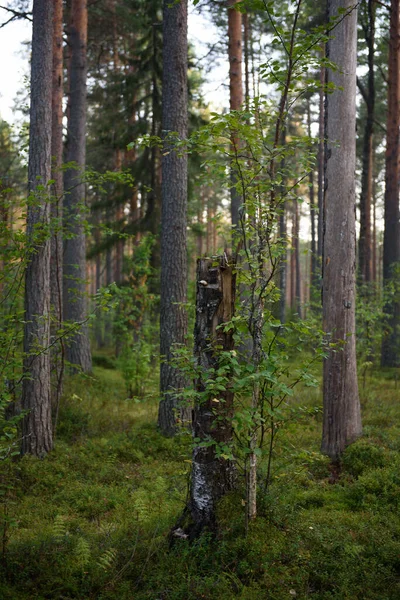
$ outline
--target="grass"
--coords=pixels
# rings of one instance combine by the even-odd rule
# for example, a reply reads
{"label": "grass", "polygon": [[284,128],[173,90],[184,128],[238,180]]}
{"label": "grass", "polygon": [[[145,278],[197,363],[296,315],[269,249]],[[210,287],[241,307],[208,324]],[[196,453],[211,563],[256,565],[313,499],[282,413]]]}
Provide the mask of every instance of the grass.
{"label": "grass", "polygon": [[[215,538],[205,534],[193,544],[181,539],[170,549],[167,535],[185,505],[190,467],[190,437],[186,432],[174,439],[164,439],[156,430],[157,400],[155,392],[142,402],[126,399],[121,373],[109,366],[95,368],[95,378],[74,378],[67,382],[54,452],[42,461],[29,457],[3,466],[0,483],[0,535],[3,555],[0,584],[0,598],[7,600],[77,599],[116,600],[232,600],[282,600],[291,598],[321,600],[398,600],[400,594],[400,390],[392,372],[370,374],[362,394],[364,437],[345,452],[340,480],[331,484],[328,460],[320,454],[321,414],[316,410],[290,422],[279,433],[273,461],[273,481],[268,493],[259,492],[259,517],[245,536],[242,489],[224,498],[219,507],[220,534]],[[292,402],[312,408],[320,407],[320,393],[298,389]]]}

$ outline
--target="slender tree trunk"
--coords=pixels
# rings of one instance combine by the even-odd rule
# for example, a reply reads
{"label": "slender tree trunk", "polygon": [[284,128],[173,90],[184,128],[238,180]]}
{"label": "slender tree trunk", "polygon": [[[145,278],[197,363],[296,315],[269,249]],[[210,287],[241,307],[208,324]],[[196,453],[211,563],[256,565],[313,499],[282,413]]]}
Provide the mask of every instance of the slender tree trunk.
{"label": "slender tree trunk", "polygon": [[[48,185],[51,173],[52,94],[53,42],[53,5],[44,0],[33,0],[33,25],[31,75],[30,138],[28,174],[30,194],[35,195],[28,201],[27,224],[27,237],[34,250],[26,270],[25,287],[24,365],[25,377],[22,390],[22,408],[27,412],[22,425],[22,453],[43,456],[53,448],[52,431],[50,369],[50,356],[48,350],[50,338],[50,240],[47,233],[37,240],[40,230],[50,224],[50,203]],[[41,191],[37,189],[38,184],[44,187]]]}
{"label": "slender tree trunk", "polygon": [[[317,252],[316,229],[315,193],[314,176],[314,169],[312,169],[309,174],[309,189],[310,211],[311,246],[311,262],[310,285],[310,299],[313,291],[318,287],[319,279],[317,265]],[[311,138],[312,133],[311,128],[311,113],[310,98],[307,98],[307,122],[308,136]]]}
{"label": "slender tree trunk", "polygon": [[364,283],[369,283],[372,279],[372,243],[371,220],[371,211],[373,176],[373,151],[374,153],[373,141],[375,110],[375,87],[374,72],[375,20],[376,4],[374,0],[368,0],[366,22],[363,26],[366,41],[368,48],[368,89],[362,94],[366,103],[367,111],[367,116],[365,124],[363,147],[363,160],[361,184],[362,187],[360,197],[360,232],[358,250],[360,279]]}
{"label": "slender tree trunk", "polygon": [[[324,190],[325,146],[325,115],[324,92],[324,88],[326,73],[325,67],[321,67],[320,74],[319,114],[319,131],[318,135],[319,139],[318,148],[318,235],[317,252],[319,267],[319,273],[321,272],[323,245],[324,204]],[[323,50],[321,58],[325,57],[325,52]]]}
{"label": "slender tree trunk", "polygon": [[330,349],[328,357],[324,361],[323,380],[323,426],[322,451],[335,460],[339,458],[346,446],[353,442],[362,432],[358,389],[355,338],[355,277],[356,273],[355,242],[355,161],[357,36],[357,14],[353,0],[328,0],[329,18],[337,16],[339,10],[343,9],[348,13],[335,28],[333,38],[328,43],[328,58],[339,67],[337,71],[328,71],[327,80],[344,89],[337,89],[327,96],[326,134],[327,138],[325,174],[323,272],[323,327],[330,341],[342,347]]}
{"label": "slender tree trunk", "polygon": [[302,318],[301,293],[301,276],[300,253],[300,241],[299,237],[300,233],[300,217],[299,204],[297,200],[295,200],[294,214],[295,232],[294,240],[295,264],[296,285],[295,286],[295,309],[298,314],[300,319]]}
{"label": "slender tree trunk", "polygon": [[244,52],[245,79],[245,103],[246,111],[249,111],[250,95],[250,38],[251,34],[250,29],[250,22],[249,15],[247,12],[243,14],[243,30]]}
{"label": "slender tree trunk", "polygon": [[[279,318],[282,324],[284,324],[286,320],[287,292],[288,266],[287,235],[287,217],[286,202],[284,199],[280,206],[279,225],[279,238],[281,239],[285,249],[279,265],[279,287],[280,291],[279,308]],[[282,131],[281,140],[283,147],[286,143],[286,127],[283,127]],[[281,164],[282,173],[285,168],[285,159],[282,159]],[[283,184],[282,186],[282,192],[283,190]]]}
{"label": "slender tree trunk", "polygon": [[85,185],[81,183],[82,177],[81,170],[85,168],[86,150],[85,134],[86,130],[86,76],[87,70],[86,55],[87,33],[87,0],[71,0],[71,18],[68,35],[71,54],[70,69],[70,107],[68,123],[67,162],[75,162],[79,170],[73,169],[66,170],[64,182],[66,193],[64,207],[65,220],[68,230],[74,236],[64,241],[64,284],[63,288],[64,304],[64,316],[67,321],[80,324],[78,333],[68,339],[66,347],[66,357],[69,362],[85,372],[91,372],[92,365],[88,326],[86,321],[88,316],[88,304],[86,294],[86,246],[85,233],[81,218],[85,201]]}
{"label": "slender tree trunk", "polygon": [[[229,42],[228,46],[229,64],[230,110],[235,111],[242,109],[243,99],[242,62],[242,15],[240,11],[234,9],[234,5],[240,0],[228,0],[228,38]],[[236,189],[237,176],[235,172],[235,165],[233,164],[231,168],[231,215],[232,225],[238,225],[239,221],[239,211],[242,201],[241,196]],[[236,133],[232,133],[232,154],[235,155],[239,152],[240,144],[240,140]]]}
{"label": "slender tree trunk", "polygon": [[[234,345],[232,331],[224,332],[220,325],[231,321],[234,315],[235,293],[235,275],[232,267],[224,257],[219,257],[218,265],[214,259],[205,258],[197,260],[197,287],[195,337],[195,355],[197,363],[201,370],[201,374],[195,383],[197,392],[202,393],[206,390],[206,382],[210,375],[210,371],[218,369],[221,352],[233,351]],[[196,444],[193,451],[190,497],[189,506],[196,534],[206,526],[211,527],[215,526],[215,510],[217,501],[228,491],[233,488],[235,481],[235,470],[232,460],[217,457],[215,445],[203,447]],[[232,441],[233,392],[228,388],[216,398],[213,392],[207,399],[195,404],[193,419],[193,434],[195,439],[205,441],[211,437],[218,444],[229,445]]]}
{"label": "slender tree trunk", "polygon": [[[158,423],[163,435],[173,435],[177,429],[177,412],[186,418],[187,412],[179,407],[179,390],[185,386],[185,379],[179,371],[170,364],[174,346],[185,344],[187,332],[187,316],[184,304],[187,297],[187,254],[186,241],[187,219],[187,154],[179,156],[166,137],[162,159],[162,206],[161,229],[161,288],[160,311],[160,351],[163,358],[160,376],[160,389],[162,397],[159,409]],[[163,96],[162,129],[167,137],[169,132],[175,132],[182,139],[187,137],[188,118],[187,97],[187,0],[171,5],[170,0],[164,0],[163,8]]]}
{"label": "slender tree trunk", "polygon": [[373,223],[372,246],[372,280],[377,283],[377,220],[376,209],[377,195],[376,184],[375,169],[375,165],[373,165],[373,192],[372,196],[373,208]]}
{"label": "slender tree trunk", "polygon": [[[54,231],[51,240],[50,283],[52,322],[52,339],[62,327],[63,317],[63,299],[62,295],[63,269],[62,215],[63,201],[63,175],[62,171],[63,155],[63,70],[63,7],[62,0],[54,0],[53,32],[53,64],[52,87],[52,172],[51,177],[54,182],[52,191],[51,216]],[[55,383],[52,395],[52,403],[57,411],[62,391],[62,383],[64,367],[64,356],[65,350],[62,338],[59,344],[52,350],[51,369],[55,374]]]}
{"label": "slender tree trunk", "polygon": [[[400,261],[399,183],[400,183],[399,141],[400,116],[400,0],[391,0],[389,54],[388,89],[387,133],[386,150],[386,180],[384,212],[383,271],[384,287],[388,288],[392,282],[400,280],[400,273],[393,273]],[[400,302],[398,298],[392,298],[386,305],[385,311],[388,316],[387,326],[382,345],[381,365],[385,367],[395,367],[400,365]]]}

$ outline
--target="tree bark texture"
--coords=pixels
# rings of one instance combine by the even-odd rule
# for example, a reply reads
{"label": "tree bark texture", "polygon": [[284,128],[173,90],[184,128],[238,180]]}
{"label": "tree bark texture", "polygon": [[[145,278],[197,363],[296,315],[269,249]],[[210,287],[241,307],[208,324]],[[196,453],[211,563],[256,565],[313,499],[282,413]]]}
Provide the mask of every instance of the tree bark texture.
{"label": "tree bark texture", "polygon": [[363,23],[363,28],[368,50],[368,87],[364,95],[364,99],[366,103],[367,115],[365,126],[363,145],[362,172],[360,202],[360,232],[358,249],[360,278],[363,283],[368,283],[372,281],[372,239],[371,216],[372,193],[373,183],[373,151],[374,153],[373,141],[375,110],[375,89],[374,66],[375,36],[375,22],[376,4],[374,0],[368,0],[366,8],[365,23]]}
{"label": "tree bark texture", "polygon": [[[234,9],[234,5],[240,0],[228,0],[228,41],[229,73],[230,105],[230,111],[236,111],[241,110],[243,102],[242,60],[242,15],[240,11]],[[232,225],[239,225],[239,211],[242,201],[241,197],[236,188],[237,177],[235,171],[234,163],[231,168],[231,215]],[[234,132],[232,135],[232,155],[239,153],[240,144],[240,140]]]}
{"label": "tree bark texture", "polygon": [[[32,196],[28,205],[27,220],[27,238],[34,246],[30,261],[27,266],[25,280],[24,378],[22,392],[22,409],[29,411],[22,423],[22,453],[43,456],[52,449],[52,430],[49,345],[50,339],[50,240],[45,230],[41,240],[35,239],[40,229],[50,225],[50,202],[48,184],[51,173],[52,90],[53,23],[53,6],[45,0],[33,0],[33,25],[31,75],[31,89],[29,163],[28,167],[29,191]],[[37,189],[38,184],[44,187],[40,190]]]}
{"label": "tree bark texture", "polygon": [[[314,169],[312,169],[309,174],[309,189],[310,211],[311,246],[311,262],[310,285],[311,290],[310,297],[311,298],[319,283],[319,276],[317,266],[317,253],[316,230],[315,192],[314,177]],[[312,134],[311,127],[311,111],[310,100],[308,97],[307,102],[307,132],[310,139]]]}
{"label": "tree bark texture", "polygon": [[357,15],[353,0],[328,0],[329,18],[335,17],[340,9],[345,9],[347,14],[335,28],[328,46],[328,57],[339,67],[336,72],[328,70],[327,79],[344,90],[336,90],[326,98],[326,131],[324,217],[323,276],[323,328],[331,342],[340,346],[331,350],[324,362],[323,377],[323,428],[322,451],[336,461],[347,446],[362,433],[357,374],[355,336],[355,283],[356,269],[355,246],[356,241],[355,222],[355,175],[356,85],[357,43]]}
{"label": "tree bark texture", "polygon": [[181,373],[170,364],[173,347],[177,344],[185,344],[187,329],[187,317],[185,305],[187,295],[187,249],[186,245],[187,229],[187,154],[179,156],[167,138],[168,132],[175,132],[181,140],[187,137],[188,120],[187,95],[187,0],[171,5],[170,0],[164,0],[163,17],[163,93],[162,128],[165,141],[162,159],[162,204],[161,227],[161,287],[160,310],[160,350],[163,361],[161,365],[160,382],[161,400],[159,410],[158,423],[163,435],[173,435],[177,428],[177,410],[183,418],[188,412],[179,407],[180,402],[176,392],[185,386],[185,380]]}
{"label": "tree bark texture", "polygon": [[[53,61],[52,84],[52,136],[51,145],[52,167],[51,177],[54,182],[52,191],[51,214],[53,225],[53,231],[51,239],[50,285],[52,318],[53,320],[51,336],[53,338],[62,325],[63,319],[63,247],[62,234],[63,178],[62,168],[63,158],[63,85],[63,5],[62,0],[54,0],[53,29]],[[53,405],[58,406],[62,390],[64,343],[62,339],[53,350],[51,370],[55,375],[55,385],[53,389]]]}
{"label": "tree bark texture", "polygon": [[[195,383],[197,392],[204,393],[206,389],[206,381],[219,368],[221,352],[233,351],[234,345],[232,331],[224,332],[220,326],[231,321],[234,314],[236,278],[232,267],[224,256],[217,259],[203,258],[197,260],[197,296],[196,301],[195,346],[194,351],[200,374]],[[190,498],[190,511],[197,532],[206,526],[211,527],[215,526],[215,513],[216,503],[225,493],[233,488],[235,481],[235,470],[232,460],[217,457],[215,445],[200,448],[197,444],[193,450]],[[233,409],[233,392],[228,387],[216,397],[214,392],[195,404],[193,416],[193,436],[203,441],[212,438],[218,444],[231,444],[233,433],[232,423]]]}
{"label": "tree bark texture", "polygon": [[[399,154],[400,104],[400,0],[391,0],[388,81],[388,109],[387,114],[386,165],[384,215],[383,270],[384,285],[393,280],[393,268],[400,263],[400,233],[399,194],[400,172]],[[388,315],[387,331],[383,338],[381,362],[382,366],[389,367],[400,366],[400,301],[394,297],[391,302],[387,303],[385,311]]]}
{"label": "tree bark texture", "polygon": [[64,219],[68,231],[73,237],[64,241],[64,283],[63,287],[64,307],[64,316],[67,321],[80,324],[78,332],[68,339],[66,347],[66,357],[69,362],[85,372],[90,372],[92,368],[89,334],[87,322],[88,312],[88,305],[86,293],[86,241],[82,218],[85,200],[85,186],[81,181],[86,159],[86,87],[87,65],[86,56],[87,34],[87,0],[71,0],[71,18],[68,35],[71,56],[70,65],[69,113],[67,139],[67,162],[75,162],[78,168],[66,170],[64,182],[65,186]]}
{"label": "tree bark texture", "polygon": [[[323,239],[323,228],[324,218],[323,214],[324,206],[324,172],[325,158],[324,154],[325,144],[325,103],[324,88],[326,73],[325,67],[321,67],[320,74],[319,112],[319,127],[318,160],[318,224],[317,226],[318,230],[317,251],[319,263],[319,268],[321,268]],[[321,58],[325,57],[325,50],[322,54]]]}

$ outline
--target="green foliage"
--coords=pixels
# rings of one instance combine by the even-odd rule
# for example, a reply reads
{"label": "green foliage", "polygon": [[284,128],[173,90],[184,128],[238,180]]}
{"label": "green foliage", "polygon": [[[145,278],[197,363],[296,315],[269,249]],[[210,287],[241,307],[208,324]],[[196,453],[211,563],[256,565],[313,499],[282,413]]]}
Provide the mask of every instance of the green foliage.
{"label": "green foliage", "polygon": [[122,286],[113,286],[114,307],[114,334],[117,341],[118,355],[118,365],[123,375],[126,386],[126,392],[129,398],[143,398],[145,391],[145,384],[154,368],[157,356],[156,329],[154,323],[153,311],[158,298],[150,292],[148,282],[152,272],[150,264],[151,253],[154,240],[151,235],[147,235],[134,247],[133,254],[127,266],[129,273],[129,278]]}
{"label": "green foliage", "polygon": [[[0,574],[0,597],[22,600],[48,598],[131,600],[206,598],[210,600],[308,598],[323,600],[397,600],[399,592],[400,519],[398,515],[399,481],[399,409],[393,379],[374,376],[367,381],[369,401],[364,414],[366,436],[345,451],[342,475],[337,483],[331,483],[328,460],[319,454],[320,430],[320,393],[301,382],[290,399],[293,415],[279,432],[274,452],[274,459],[268,492],[261,490],[259,497],[259,516],[246,535],[243,520],[243,487],[222,500],[216,514],[220,525],[218,539],[206,534],[193,542],[179,538],[170,549],[167,536],[186,500],[190,450],[189,436],[166,439],[153,426],[157,407],[157,394],[145,404],[126,402],[123,378],[117,370],[96,368],[96,377],[89,379],[75,378],[67,380],[64,400],[61,404],[60,422],[66,432],[73,410],[91,416],[79,436],[59,436],[56,450],[43,461],[26,456],[19,464],[9,463],[8,479],[13,483],[7,499],[7,550]],[[288,360],[289,371],[299,370],[299,361]],[[70,411],[61,412],[64,404]]]}

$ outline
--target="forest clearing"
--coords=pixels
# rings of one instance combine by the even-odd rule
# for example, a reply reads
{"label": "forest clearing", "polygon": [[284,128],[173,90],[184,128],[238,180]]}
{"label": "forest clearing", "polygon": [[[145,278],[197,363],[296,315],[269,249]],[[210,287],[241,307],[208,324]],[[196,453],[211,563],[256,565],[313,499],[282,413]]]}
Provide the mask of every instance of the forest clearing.
{"label": "forest clearing", "polygon": [[[9,122],[0,119],[0,600],[285,600],[398,600],[400,596],[400,0],[192,0],[11,0],[0,8],[0,37],[23,23],[30,36],[20,57],[27,81],[18,92]],[[0,98],[0,110],[11,110]]]}

